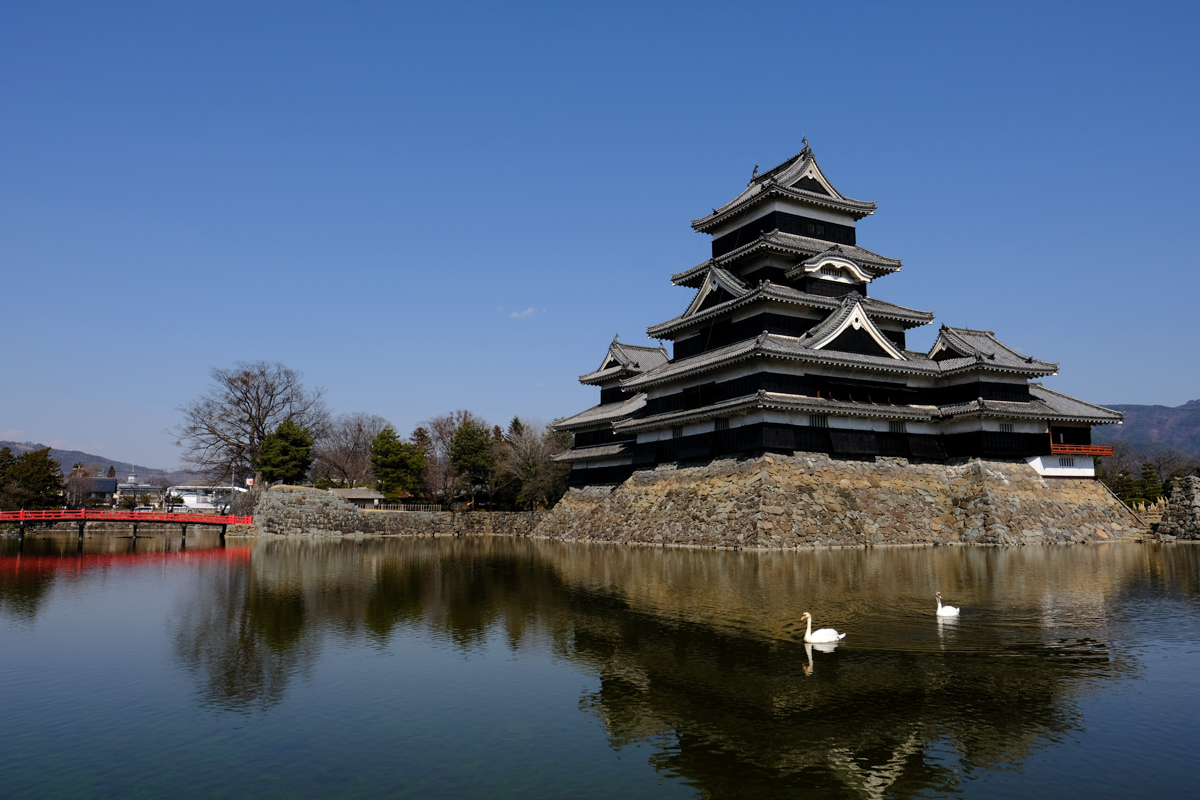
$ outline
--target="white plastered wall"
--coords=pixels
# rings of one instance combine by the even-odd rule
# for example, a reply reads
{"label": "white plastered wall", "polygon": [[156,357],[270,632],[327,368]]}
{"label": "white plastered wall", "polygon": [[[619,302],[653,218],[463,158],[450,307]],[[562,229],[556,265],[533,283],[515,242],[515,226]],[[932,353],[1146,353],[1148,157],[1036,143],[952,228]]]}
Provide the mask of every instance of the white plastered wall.
{"label": "white plastered wall", "polygon": [[1048,455],[1030,457],[1025,460],[1041,475],[1047,477],[1082,478],[1094,478],[1095,474],[1093,457],[1089,456],[1067,456]]}

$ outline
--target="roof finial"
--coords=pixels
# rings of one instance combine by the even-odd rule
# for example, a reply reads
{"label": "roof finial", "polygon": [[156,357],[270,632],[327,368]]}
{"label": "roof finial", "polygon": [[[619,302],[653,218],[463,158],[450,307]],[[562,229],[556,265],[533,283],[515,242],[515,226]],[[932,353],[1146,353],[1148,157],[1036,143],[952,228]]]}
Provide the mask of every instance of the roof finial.
{"label": "roof finial", "polygon": [[802,138],[803,148],[801,152],[801,156],[812,156],[812,151],[808,141],[806,137]]}
{"label": "roof finial", "polygon": [[755,164],[753,169],[752,176],[752,180],[756,178],[758,173],[759,165]]}
{"label": "roof finial", "polygon": [[619,332],[614,334],[613,342],[615,343],[618,341],[619,337]]}

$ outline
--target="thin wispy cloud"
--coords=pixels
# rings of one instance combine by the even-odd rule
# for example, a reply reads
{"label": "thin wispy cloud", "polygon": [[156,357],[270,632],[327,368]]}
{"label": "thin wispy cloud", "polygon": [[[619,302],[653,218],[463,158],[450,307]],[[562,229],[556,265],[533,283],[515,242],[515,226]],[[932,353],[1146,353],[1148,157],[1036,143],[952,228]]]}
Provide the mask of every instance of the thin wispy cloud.
{"label": "thin wispy cloud", "polygon": [[535,307],[530,307],[523,311],[513,311],[510,315],[512,319],[520,319],[529,317],[535,314]]}

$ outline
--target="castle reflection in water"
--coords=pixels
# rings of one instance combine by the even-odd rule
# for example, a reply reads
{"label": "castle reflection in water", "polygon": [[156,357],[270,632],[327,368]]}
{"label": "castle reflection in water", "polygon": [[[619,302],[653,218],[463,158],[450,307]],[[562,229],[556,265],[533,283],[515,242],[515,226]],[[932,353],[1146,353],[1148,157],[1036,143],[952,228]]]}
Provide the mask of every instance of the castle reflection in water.
{"label": "castle reflection in water", "polygon": [[[194,547],[185,552],[146,552],[141,558],[194,558],[198,574],[192,592],[171,616],[171,646],[176,664],[195,674],[199,703],[219,710],[264,709],[280,701],[333,640],[386,643],[408,632],[422,632],[469,653],[500,636],[512,650],[546,649],[598,678],[598,688],[580,697],[580,709],[602,720],[612,747],[651,742],[655,768],[714,796],[748,796],[805,790],[807,796],[896,796],[949,791],[974,770],[1018,764],[1035,749],[1080,727],[1079,697],[1088,690],[1139,673],[1138,659],[1113,644],[1122,631],[1119,609],[1135,603],[1142,594],[1164,590],[1192,598],[1200,584],[1200,562],[1194,549],[1128,545],[1044,548],[940,548],[759,553],[576,545],[495,538],[470,539],[266,541],[247,548]],[[11,540],[0,544],[0,614],[32,620],[56,582],[76,580],[118,552],[72,556],[48,538],[27,543],[19,556]],[[805,651],[797,619],[804,611],[850,635],[834,653]],[[940,624],[932,616],[934,590],[965,610],[959,622]]]}

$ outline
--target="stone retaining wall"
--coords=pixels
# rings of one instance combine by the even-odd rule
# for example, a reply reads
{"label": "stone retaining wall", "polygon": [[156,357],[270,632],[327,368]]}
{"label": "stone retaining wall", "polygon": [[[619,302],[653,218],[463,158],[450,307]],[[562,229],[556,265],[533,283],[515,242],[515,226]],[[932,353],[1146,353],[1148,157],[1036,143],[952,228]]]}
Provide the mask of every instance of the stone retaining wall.
{"label": "stone retaining wall", "polygon": [[787,549],[811,547],[898,544],[1035,544],[1140,538],[1145,532],[1138,519],[1097,481],[1082,479],[1046,479],[1024,462],[972,461],[955,465],[911,464],[904,459],[855,460],[800,453],[791,456],[769,455],[715,460],[699,466],[664,465],[637,473],[614,489],[595,487],[570,491],[538,525],[533,535],[560,540],[630,542],[711,547]]}
{"label": "stone retaining wall", "polygon": [[266,535],[381,535],[426,536],[479,535],[488,534],[522,536],[531,533],[539,517],[538,513],[432,512],[404,512],[366,511],[326,491],[296,487],[277,486],[268,491],[255,493],[253,532]]}
{"label": "stone retaining wall", "polygon": [[1161,521],[1155,529],[1159,535],[1192,540],[1200,539],[1200,477],[1187,477],[1181,479],[1172,491]]}
{"label": "stone retaining wall", "polygon": [[911,464],[904,459],[883,458],[855,460],[803,453],[722,459],[682,468],[670,464],[639,472],[617,487],[573,489],[549,512],[521,513],[389,512],[365,511],[325,491],[281,486],[255,495],[253,532],[268,535],[378,535],[423,536],[496,535],[526,536],[565,541],[597,541],[725,548],[795,549],[812,547],[911,544],[1038,544],[1137,539],[1146,533],[1139,519],[1094,479],[1043,479],[1026,462],[972,461],[956,464]]}

